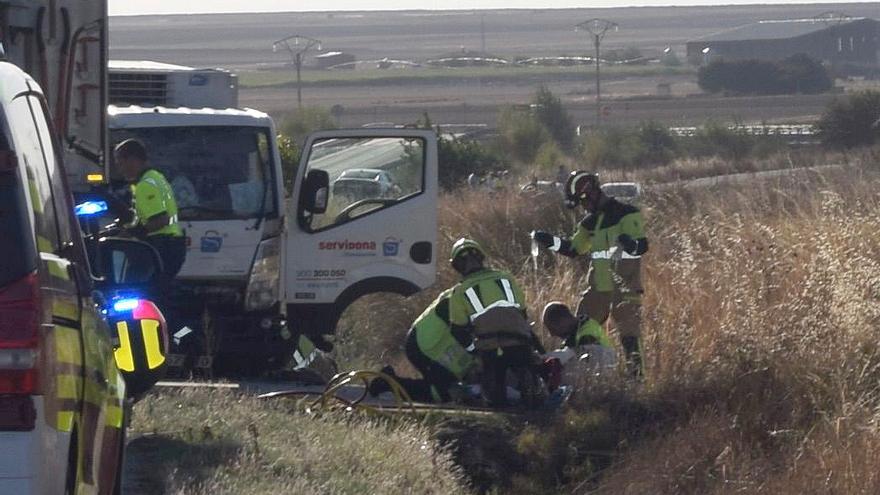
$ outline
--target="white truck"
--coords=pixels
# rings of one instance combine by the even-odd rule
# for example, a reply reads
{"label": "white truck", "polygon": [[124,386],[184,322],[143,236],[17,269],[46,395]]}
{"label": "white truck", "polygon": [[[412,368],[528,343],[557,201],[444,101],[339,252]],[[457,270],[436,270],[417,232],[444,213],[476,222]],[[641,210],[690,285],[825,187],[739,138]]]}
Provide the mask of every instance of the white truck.
{"label": "white truck", "polygon": [[[431,132],[397,129],[371,129],[318,133],[307,140],[292,196],[285,202],[281,164],[271,117],[259,111],[226,107],[233,102],[234,76],[225,71],[195,69],[152,62],[111,62],[108,118],[111,144],[135,137],[146,144],[151,165],[163,171],[173,187],[188,242],[187,258],[176,280],[173,312],[179,316],[177,328],[182,338],[193,329],[198,357],[185,364],[225,372],[252,374],[283,367],[289,362],[303,333],[322,348],[323,335],[332,332],[341,313],[357,296],[382,290],[408,295],[434,283],[435,271],[437,172],[436,138]],[[360,194],[338,194],[331,186],[345,171],[357,168],[382,170],[396,184],[380,195],[365,187]],[[183,365],[182,351],[172,361]],[[296,355],[301,365],[309,356]],[[190,100],[208,107],[192,107]]]}

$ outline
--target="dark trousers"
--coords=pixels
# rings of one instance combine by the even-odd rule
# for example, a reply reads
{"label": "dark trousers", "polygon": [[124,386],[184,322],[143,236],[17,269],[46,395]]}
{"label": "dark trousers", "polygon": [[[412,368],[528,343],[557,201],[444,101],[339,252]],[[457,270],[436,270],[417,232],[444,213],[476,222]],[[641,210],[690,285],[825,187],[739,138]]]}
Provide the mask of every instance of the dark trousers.
{"label": "dark trousers", "polygon": [[181,236],[176,237],[164,235],[157,235],[155,236],[149,236],[144,240],[155,248],[159,254],[162,261],[163,269],[162,273],[159,279],[159,283],[163,291],[167,289],[171,282],[180,270],[185,260],[186,254],[186,244],[185,237]]}
{"label": "dark trousers", "polygon": [[448,389],[459,380],[454,374],[422,353],[418,346],[414,332],[410,332],[407,336],[405,350],[407,358],[422,375],[424,379],[398,378],[399,382],[415,401],[424,402],[434,402],[435,398],[431,391],[432,385],[440,397],[440,400],[445,402],[451,400]]}
{"label": "dark trousers", "polygon": [[531,346],[525,345],[517,345],[500,349],[479,350],[478,354],[482,362],[483,370],[481,385],[483,395],[491,407],[507,405],[507,370],[524,370],[531,366],[533,354]]}

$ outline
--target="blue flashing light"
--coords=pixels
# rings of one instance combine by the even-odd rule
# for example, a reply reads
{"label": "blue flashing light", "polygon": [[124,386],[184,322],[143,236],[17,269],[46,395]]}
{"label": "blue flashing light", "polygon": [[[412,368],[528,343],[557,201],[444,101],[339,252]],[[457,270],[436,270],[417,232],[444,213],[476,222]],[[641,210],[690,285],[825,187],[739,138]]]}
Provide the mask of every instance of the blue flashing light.
{"label": "blue flashing light", "polygon": [[114,311],[118,312],[131,311],[135,309],[139,305],[140,299],[123,299],[114,303],[113,307]]}
{"label": "blue flashing light", "polygon": [[108,211],[108,206],[106,201],[88,201],[75,205],[75,216],[90,216],[102,213]]}

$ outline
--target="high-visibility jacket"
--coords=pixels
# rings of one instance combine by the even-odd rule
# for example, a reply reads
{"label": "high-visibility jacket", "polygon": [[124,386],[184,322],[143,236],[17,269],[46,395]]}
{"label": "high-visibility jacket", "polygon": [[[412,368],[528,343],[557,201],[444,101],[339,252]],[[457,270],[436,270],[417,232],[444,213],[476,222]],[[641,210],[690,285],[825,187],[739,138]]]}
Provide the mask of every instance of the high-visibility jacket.
{"label": "high-visibility jacket", "polygon": [[487,350],[519,345],[529,345],[533,343],[532,333],[526,317],[526,306],[523,292],[509,273],[489,269],[485,269],[469,275],[453,288],[450,300],[450,320],[453,325],[470,326],[473,330],[476,350]]}
{"label": "high-visibility jacket", "polygon": [[578,327],[574,333],[567,338],[564,343],[565,347],[574,348],[585,345],[599,345],[605,347],[612,347],[611,341],[599,323],[595,320],[585,315],[579,317]]}
{"label": "high-visibility jacket", "polygon": [[[597,212],[588,214],[578,225],[577,229],[571,240],[571,249],[578,255],[589,255],[591,259],[590,286],[599,292],[609,292],[615,290],[615,275],[612,264],[613,259],[628,260],[638,260],[647,250],[647,241],[644,233],[642,216],[637,207],[622,203],[613,198],[608,198],[606,202]],[[631,241],[631,246],[619,246],[620,235],[627,235]],[[636,291],[641,291],[640,282],[628,284],[637,286],[630,288]]]}
{"label": "high-visibility jacket", "polygon": [[144,225],[153,217],[163,213],[167,214],[169,220],[168,224],[157,230],[148,233],[149,236],[163,235],[175,237],[183,236],[183,231],[178,222],[178,209],[172,188],[162,173],[154,169],[147,169],[142,173],[137,182],[133,187],[133,203],[138,219],[139,224]]}
{"label": "high-visibility jacket", "polygon": [[410,330],[410,335],[414,336],[417,346],[422,353],[448,370],[460,380],[464,378],[468,372],[476,363],[474,356],[465,349],[453,333],[450,323],[450,297],[453,291],[449,289],[439,295],[415,321]]}

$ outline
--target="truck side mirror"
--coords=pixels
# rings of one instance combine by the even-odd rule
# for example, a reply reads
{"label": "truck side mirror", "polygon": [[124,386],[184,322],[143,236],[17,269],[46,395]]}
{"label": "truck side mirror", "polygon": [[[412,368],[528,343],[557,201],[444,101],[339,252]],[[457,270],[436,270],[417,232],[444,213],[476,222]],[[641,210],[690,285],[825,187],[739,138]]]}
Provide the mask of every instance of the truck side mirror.
{"label": "truck side mirror", "polygon": [[161,259],[157,251],[147,243],[131,239],[113,238],[103,238],[98,243],[99,264],[103,278],[101,285],[110,287],[123,286],[141,286],[153,284],[162,271],[162,264]]}
{"label": "truck side mirror", "polygon": [[318,169],[314,169],[309,171],[304,181],[300,198],[302,209],[312,214],[322,214],[326,212],[328,204],[329,194],[329,174],[324,170]]}

